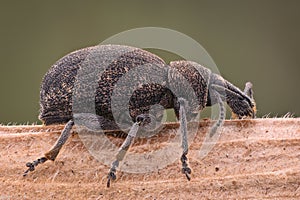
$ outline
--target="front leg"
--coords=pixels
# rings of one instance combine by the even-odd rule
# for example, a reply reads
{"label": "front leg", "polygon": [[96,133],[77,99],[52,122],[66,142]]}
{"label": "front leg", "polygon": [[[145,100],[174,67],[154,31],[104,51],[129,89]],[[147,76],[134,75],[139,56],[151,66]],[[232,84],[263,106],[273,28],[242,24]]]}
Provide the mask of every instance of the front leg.
{"label": "front leg", "polygon": [[215,122],[210,130],[209,136],[212,137],[216,134],[218,130],[223,124],[225,120],[226,114],[226,108],[224,103],[221,97],[221,95],[218,91],[213,89],[216,86],[212,85],[211,88],[212,88],[211,92],[214,96],[219,106],[219,115],[217,121]]}

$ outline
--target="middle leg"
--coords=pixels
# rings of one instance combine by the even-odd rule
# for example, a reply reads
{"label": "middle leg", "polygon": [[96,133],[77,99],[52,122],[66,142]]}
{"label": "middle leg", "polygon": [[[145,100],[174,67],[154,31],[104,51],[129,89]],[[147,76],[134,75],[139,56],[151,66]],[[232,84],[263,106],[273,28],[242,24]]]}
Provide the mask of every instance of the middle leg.
{"label": "middle leg", "polygon": [[182,169],[182,173],[185,174],[186,178],[190,181],[191,168],[188,165],[188,160],[187,156],[188,152],[188,147],[187,128],[187,124],[186,111],[187,101],[183,98],[179,98],[178,100],[180,108],[179,109],[180,128],[180,130],[182,138],[182,146],[183,152],[181,157]]}
{"label": "middle leg", "polygon": [[139,115],[138,117],[137,115],[136,121],[132,126],[125,140],[122,144],[118,151],[117,156],[116,154],[116,159],[112,164],[107,177],[107,187],[110,187],[110,184],[111,180],[115,180],[116,179],[116,175],[115,175],[117,167],[119,166],[120,160],[121,162],[124,158],[131,144],[136,136],[137,133],[140,125],[145,121],[147,117],[144,115]]}

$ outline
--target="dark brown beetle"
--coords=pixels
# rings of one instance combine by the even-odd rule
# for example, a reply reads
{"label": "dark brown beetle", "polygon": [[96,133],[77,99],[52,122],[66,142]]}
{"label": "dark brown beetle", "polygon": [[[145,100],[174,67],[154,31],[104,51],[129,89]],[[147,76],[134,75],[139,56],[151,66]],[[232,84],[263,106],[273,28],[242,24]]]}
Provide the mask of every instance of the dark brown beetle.
{"label": "dark brown beetle", "polygon": [[[112,112],[111,98],[115,88],[120,78],[133,69],[137,69],[142,66],[144,67],[141,73],[135,78],[134,82],[138,87],[131,95],[128,107],[131,119],[134,122],[113,163],[108,174],[107,186],[110,187],[110,181],[116,179],[116,169],[123,158],[138,130],[140,126],[147,124],[151,119],[149,112],[151,106],[158,104],[166,108],[173,108],[177,117],[180,122],[182,138],[182,144],[183,152],[181,157],[182,167],[182,171],[189,181],[191,171],[187,162],[187,156],[188,150],[186,121],[190,118],[189,113],[194,110],[201,111],[204,107],[219,103],[220,109],[219,118],[212,128],[210,134],[212,137],[222,124],[225,118],[225,107],[223,101],[226,101],[236,118],[255,117],[256,109],[252,89],[252,84],[248,82],[243,92],[220,76],[211,72],[210,70],[194,62],[188,61],[176,61],[172,62],[168,65],[159,57],[151,53],[141,49],[127,46],[115,45],[99,45],[101,46],[89,47],[76,51],[65,56],[56,62],[49,70],[43,79],[40,95],[40,104],[41,108],[39,117],[45,125],[58,124],[66,123],[65,127],[55,145],[42,157],[25,165],[29,168],[25,171],[24,176],[30,171],[33,171],[38,164],[43,163],[48,160],[55,160],[61,148],[68,138],[75,121],[74,98],[73,100],[75,89],[79,98],[86,99],[85,89],[89,87],[88,82],[84,84],[80,85],[81,89],[76,88],[76,81],[79,71],[86,67],[85,60],[90,60],[89,66],[91,75],[101,67],[101,62],[93,62],[99,57],[100,61],[109,60],[108,65],[103,68],[100,75],[96,74],[96,84],[94,96],[91,102],[95,104],[95,112],[101,129],[117,129],[118,126]],[[196,97],[196,101],[188,99],[190,91],[183,89],[181,83],[183,79],[188,82]],[[144,83],[143,80],[148,76],[154,76],[161,80],[163,84],[153,83]],[[187,94],[182,95],[176,90],[180,90]],[[117,94],[116,97],[123,98],[122,94]],[[121,109],[119,113],[124,113]]]}

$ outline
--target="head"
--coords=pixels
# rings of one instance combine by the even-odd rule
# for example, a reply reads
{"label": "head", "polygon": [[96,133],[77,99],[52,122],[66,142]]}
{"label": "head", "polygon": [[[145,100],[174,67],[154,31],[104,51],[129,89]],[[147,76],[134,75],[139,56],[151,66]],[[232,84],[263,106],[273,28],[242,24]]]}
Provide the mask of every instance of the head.
{"label": "head", "polygon": [[239,98],[241,98],[240,102],[237,107],[233,106],[232,111],[232,117],[233,119],[250,118],[255,118],[256,114],[256,104],[253,97],[252,83],[251,82],[247,82],[245,85],[245,87],[243,93],[244,95]]}
{"label": "head", "polygon": [[213,104],[218,102],[215,102],[213,93],[218,92],[221,96],[223,100],[227,102],[232,111],[232,118],[235,119],[250,118],[254,118],[256,113],[256,105],[253,96],[252,83],[248,82],[246,83],[244,91],[242,91],[238,88],[226,80],[221,77],[221,76],[216,74],[212,74],[209,90],[213,91],[209,91],[208,102],[208,104]]}

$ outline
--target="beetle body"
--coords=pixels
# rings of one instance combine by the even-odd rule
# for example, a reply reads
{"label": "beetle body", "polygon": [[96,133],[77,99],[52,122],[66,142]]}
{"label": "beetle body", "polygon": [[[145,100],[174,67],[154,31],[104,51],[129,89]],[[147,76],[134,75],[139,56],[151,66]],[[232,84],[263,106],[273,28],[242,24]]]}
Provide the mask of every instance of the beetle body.
{"label": "beetle body", "polygon": [[[62,123],[68,123],[57,142],[51,150],[45,154],[45,157],[31,163],[27,163],[28,169],[25,174],[29,171],[33,171],[35,166],[48,160],[54,160],[65,142],[74,123],[74,112],[78,112],[74,107],[74,94],[76,93],[79,99],[85,99],[89,97],[86,93],[89,87],[90,81],[86,81],[78,85],[78,75],[88,67],[87,73],[95,77],[96,84],[94,90],[94,96],[91,102],[95,104],[95,113],[98,117],[101,128],[106,129],[114,129],[118,127],[117,121],[128,110],[131,120],[136,126],[140,126],[147,117],[152,106],[158,104],[166,109],[173,108],[178,119],[180,119],[181,126],[186,126],[185,121],[185,117],[189,118],[191,113],[197,112],[201,111],[204,107],[219,103],[220,107],[224,109],[223,101],[226,101],[237,118],[255,117],[255,104],[253,99],[251,86],[246,87],[244,92],[243,92],[220,76],[211,72],[210,70],[197,63],[190,61],[175,61],[167,64],[159,57],[151,53],[141,49],[133,47],[117,45],[103,45],[81,49],[69,54],[57,61],[49,70],[43,78],[40,95],[40,104],[41,108],[39,117],[46,125]],[[187,164],[187,142],[182,145],[184,150],[181,158],[183,170],[188,179],[191,172]],[[113,113],[114,102],[122,101],[132,87],[135,89],[130,94],[128,105],[120,109],[117,109],[117,114]],[[123,159],[118,159],[112,165],[108,178],[108,187],[111,179],[115,179],[115,172],[119,162]],[[120,84],[123,78],[133,71],[137,71],[130,79],[130,84]],[[122,146],[126,150],[127,150],[135,134],[130,134]],[[222,110],[220,117],[218,127],[224,119],[224,114]],[[182,133],[185,138],[187,133]],[[184,89],[189,86],[192,89]],[[190,98],[193,94],[195,98]],[[80,107],[84,111],[85,107]],[[105,66],[101,65],[106,62]],[[76,92],[77,88],[81,88]],[[154,82],[151,77],[155,79]]]}
{"label": "beetle body", "polygon": [[[116,45],[106,45],[100,47],[107,51],[127,51],[115,59],[111,59],[111,64],[106,67],[97,80],[97,86],[95,94],[95,107],[97,115],[107,119],[112,123],[114,122],[111,105],[111,97],[120,78],[125,75],[128,71],[141,67],[146,66],[139,75],[134,77],[134,82],[138,87],[131,96],[129,103],[129,112],[133,122],[138,115],[149,112],[151,105],[159,104],[165,108],[175,108],[175,112],[178,117],[179,110],[176,98],[170,89],[167,83],[171,82],[176,88],[180,87],[180,79],[184,78],[190,83],[196,94],[199,105],[199,111],[205,107],[207,101],[208,87],[208,81],[210,74],[210,70],[196,63],[184,61],[171,62],[169,66],[175,70],[169,70],[168,65],[159,57],[151,53],[141,49],[131,47]],[[69,54],[58,61],[52,66],[43,78],[40,95],[40,113],[39,118],[47,125],[67,122],[73,118],[72,96],[73,96],[77,73],[81,68],[86,67],[84,63],[85,59],[89,57],[97,47],[89,47]],[[145,78],[143,76],[151,74],[150,76],[155,76],[166,81],[165,85],[154,83],[142,84]],[[102,123],[103,129],[110,129],[111,126]],[[115,98],[123,98],[122,94],[117,94]],[[176,77],[178,71],[183,77]],[[155,71],[149,66],[156,66]],[[149,73],[145,72],[148,65]],[[100,57],[108,55],[97,55]],[[122,88],[124,92],[127,88]],[[95,64],[94,68],[99,67]]]}

